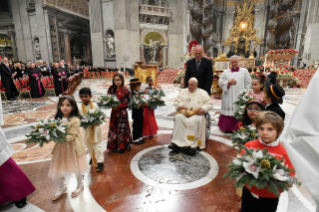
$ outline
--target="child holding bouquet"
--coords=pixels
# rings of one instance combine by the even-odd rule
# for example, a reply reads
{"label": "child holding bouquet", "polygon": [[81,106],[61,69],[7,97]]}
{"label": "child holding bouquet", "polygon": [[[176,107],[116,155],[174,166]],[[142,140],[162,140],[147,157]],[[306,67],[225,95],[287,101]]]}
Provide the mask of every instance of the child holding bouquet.
{"label": "child holding bouquet", "polygon": [[115,152],[123,153],[127,150],[131,150],[132,139],[131,134],[130,128],[128,120],[128,114],[127,110],[131,97],[131,93],[129,89],[124,86],[124,79],[123,75],[119,74],[115,74],[113,78],[113,85],[108,89],[108,94],[112,94],[117,96],[121,103],[118,107],[112,108],[110,123],[109,129],[108,140],[107,148],[112,151]]}
{"label": "child holding bouquet", "polygon": [[[149,107],[146,105],[143,110],[144,115],[143,120],[143,125],[142,136],[144,137],[148,136],[152,137],[153,135],[157,134],[158,127],[155,116],[154,111],[154,109]],[[145,91],[145,93],[150,95],[154,90],[152,77],[147,77],[146,80],[148,84],[148,86]]]}
{"label": "child holding bouquet", "polygon": [[[133,125],[132,124],[133,132],[133,143],[136,144],[141,144],[145,143],[142,136],[143,128],[143,108],[141,105],[137,105],[137,107],[133,107],[132,109],[132,113]],[[133,98],[132,96],[132,101],[134,101],[134,98],[138,98],[140,97],[140,93],[139,92],[141,87],[141,83],[139,79],[135,78],[130,80],[130,87],[132,92]]]}
{"label": "child holding bouquet", "polygon": [[81,124],[79,110],[75,100],[72,96],[65,95],[59,98],[58,106],[56,116],[55,114],[55,119],[62,119],[64,124],[68,125],[67,132],[70,134],[66,136],[66,141],[63,143],[57,142],[52,151],[53,156],[51,162],[49,172],[49,177],[55,180],[59,187],[59,189],[53,197],[53,201],[58,199],[66,192],[67,188],[64,182],[65,177],[75,173],[77,177],[77,186],[76,190],[72,192],[72,198],[76,197],[82,192],[84,188],[82,180],[83,180],[83,175],[88,169],[87,161],[86,156],[86,152],[83,141],[80,134],[79,129]]}
{"label": "child holding bouquet", "polygon": [[[282,118],[274,112],[267,111],[261,112],[257,115],[255,123],[260,138],[256,140],[246,143],[245,146],[250,149],[258,149],[262,150],[267,148],[269,153],[274,156],[279,160],[283,158],[283,162],[287,165],[289,169],[293,169],[292,164],[284,147],[279,144],[279,137],[282,132],[284,125]],[[266,189],[259,189],[253,185],[250,189],[246,184],[243,189],[242,200],[242,205],[241,212],[250,212],[254,211],[263,212],[276,212],[279,200],[279,199],[275,194],[270,192]],[[248,169],[252,172],[256,171],[257,167],[253,165]],[[280,173],[276,173],[278,180],[283,180]],[[290,172],[290,176],[294,176],[294,173]],[[242,149],[242,153],[246,152]]]}
{"label": "child holding bouquet", "polygon": [[247,126],[251,126],[255,127],[255,121],[256,117],[260,111],[264,110],[264,107],[261,101],[256,99],[253,99],[246,104],[243,115],[243,120],[238,123],[236,127],[236,130],[240,129],[240,127]]}
{"label": "child holding bouquet", "polygon": [[[103,147],[101,146],[102,142],[102,129],[101,125],[95,125],[85,129],[84,134],[84,139],[87,145],[89,153],[91,157],[90,164],[91,166],[92,162],[95,167],[97,165],[96,171],[99,172],[103,171],[104,167],[104,160]],[[87,113],[91,110],[97,111],[99,108],[97,104],[96,104],[91,101],[92,95],[90,88],[83,88],[79,91],[80,99],[82,100],[82,104],[79,108],[80,115],[82,116]]]}
{"label": "child holding bouquet", "polygon": [[251,86],[253,91],[252,96],[256,99],[262,101],[263,101],[263,97],[264,81],[264,75],[259,74],[257,75],[252,80],[252,86]]}

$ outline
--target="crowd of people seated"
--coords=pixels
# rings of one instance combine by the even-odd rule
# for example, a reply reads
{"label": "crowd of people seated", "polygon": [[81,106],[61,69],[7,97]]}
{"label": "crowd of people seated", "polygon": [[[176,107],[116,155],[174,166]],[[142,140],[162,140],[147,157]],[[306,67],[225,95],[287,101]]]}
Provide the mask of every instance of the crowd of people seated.
{"label": "crowd of people seated", "polygon": [[24,63],[18,61],[16,62],[9,61],[7,57],[1,58],[0,56],[0,75],[1,79],[0,88],[1,94],[6,100],[11,101],[15,100],[21,96],[24,93],[28,93],[30,98],[38,98],[44,96],[46,93],[47,88],[54,91],[55,95],[58,96],[68,89],[67,79],[78,73],[87,72],[99,72],[102,76],[102,72],[126,72],[130,75],[134,75],[134,69],[126,67],[111,67],[83,66],[77,65],[73,66],[68,62],[61,61],[57,63],[52,63],[50,64],[46,61],[41,61],[41,60],[33,62],[29,61]]}

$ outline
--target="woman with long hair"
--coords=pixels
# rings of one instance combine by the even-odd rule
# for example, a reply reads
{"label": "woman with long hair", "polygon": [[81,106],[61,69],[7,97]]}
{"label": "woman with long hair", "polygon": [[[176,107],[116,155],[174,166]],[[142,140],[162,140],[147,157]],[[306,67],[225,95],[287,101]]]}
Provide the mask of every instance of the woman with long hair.
{"label": "woman with long hair", "polygon": [[124,86],[124,79],[123,75],[119,74],[114,74],[112,86],[108,89],[108,94],[112,94],[117,96],[121,103],[118,107],[112,108],[110,123],[109,128],[108,141],[107,148],[112,151],[115,152],[123,153],[127,150],[131,150],[132,139],[131,134],[128,118],[128,114],[127,110],[131,97],[131,93],[129,89]]}

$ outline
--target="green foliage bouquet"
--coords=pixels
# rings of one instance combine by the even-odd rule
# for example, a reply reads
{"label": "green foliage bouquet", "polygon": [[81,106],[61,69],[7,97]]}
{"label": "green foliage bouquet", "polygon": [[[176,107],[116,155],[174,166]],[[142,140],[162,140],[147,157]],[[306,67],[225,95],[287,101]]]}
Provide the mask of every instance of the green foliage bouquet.
{"label": "green foliage bouquet", "polygon": [[157,107],[161,107],[166,105],[164,100],[162,100],[162,97],[166,96],[165,95],[162,89],[155,89],[154,91],[150,93],[150,97],[147,101],[147,105],[149,108],[153,108],[153,109]]}
{"label": "green foliage bouquet", "polygon": [[102,111],[98,110],[96,110],[92,109],[87,112],[89,113],[84,114],[84,115],[81,120],[81,128],[82,126],[85,130],[86,129],[90,127],[95,125],[99,125],[103,123],[105,119],[105,115]]}
{"label": "green foliage bouquet", "polygon": [[137,94],[138,95],[133,95],[130,102],[129,106],[129,110],[130,109],[136,108],[143,107],[147,102],[145,98],[143,98],[143,95]]}
{"label": "green foliage bouquet", "polygon": [[256,140],[259,136],[256,128],[252,126],[243,126],[238,130],[233,132],[231,136],[232,144],[233,142],[233,147],[238,147],[239,149],[238,153],[239,152],[241,152],[243,144],[244,146],[246,142]]}
{"label": "green foliage bouquet", "polygon": [[238,97],[238,99],[234,104],[238,106],[238,108],[235,112],[234,115],[235,119],[240,120],[242,119],[243,113],[246,105],[250,100],[254,99],[253,92],[253,90],[251,89],[246,89],[240,93]]}
{"label": "green foliage bouquet", "polygon": [[31,143],[39,144],[40,147],[42,147],[44,143],[49,143],[52,139],[52,141],[57,142],[64,143],[66,139],[66,137],[69,133],[66,132],[68,126],[63,124],[61,120],[56,120],[44,119],[46,120],[42,120],[35,126],[31,126],[32,130],[33,129],[30,133],[26,134],[27,139],[26,144],[33,144]]}
{"label": "green foliage bouquet", "polygon": [[101,96],[98,103],[97,103],[100,108],[104,108],[107,109],[117,107],[119,106],[121,102],[120,101],[117,97],[118,96],[114,95],[111,94],[106,96]]}
{"label": "green foliage bouquet", "polygon": [[301,184],[297,178],[290,176],[291,169],[284,165],[283,158],[280,160],[268,153],[268,149],[259,150],[249,149],[247,147],[243,146],[246,152],[241,155],[239,155],[231,162],[227,166],[230,170],[223,176],[231,179],[235,179],[235,187],[240,188],[247,184],[250,189],[255,186],[259,189],[266,189],[270,192],[274,194],[278,197],[280,196],[280,191],[288,191],[290,187],[294,184],[300,186]]}

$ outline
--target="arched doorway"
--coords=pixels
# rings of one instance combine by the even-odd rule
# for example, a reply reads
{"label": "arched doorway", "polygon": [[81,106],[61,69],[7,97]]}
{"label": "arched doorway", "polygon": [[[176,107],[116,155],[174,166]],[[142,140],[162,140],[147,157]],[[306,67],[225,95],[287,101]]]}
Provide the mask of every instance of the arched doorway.
{"label": "arched doorway", "polygon": [[3,57],[7,57],[9,60],[14,61],[14,56],[12,47],[12,43],[11,39],[8,35],[2,34],[0,34],[0,56]]}

